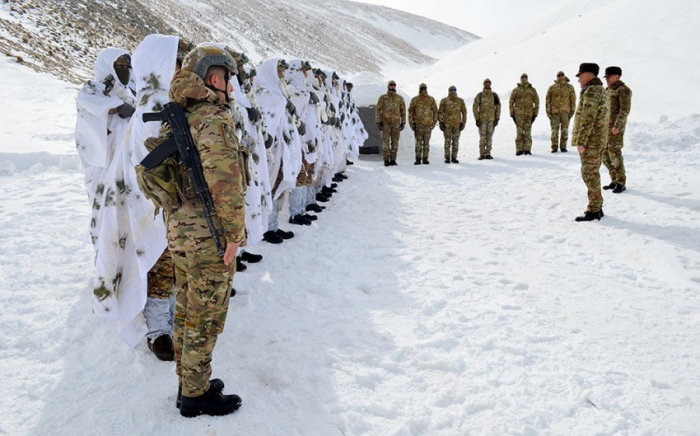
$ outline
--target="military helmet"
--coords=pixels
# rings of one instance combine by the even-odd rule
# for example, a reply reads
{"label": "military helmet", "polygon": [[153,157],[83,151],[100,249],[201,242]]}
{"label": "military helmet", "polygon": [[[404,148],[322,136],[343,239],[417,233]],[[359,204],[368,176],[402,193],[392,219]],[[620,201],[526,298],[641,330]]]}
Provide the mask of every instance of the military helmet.
{"label": "military helmet", "polygon": [[335,71],[334,73],[333,71],[332,78],[333,79],[338,80],[340,78]]}
{"label": "military helmet", "polygon": [[351,89],[354,87],[353,83],[351,82],[347,82],[346,84],[346,88]]}
{"label": "military helmet", "polygon": [[325,72],[320,68],[317,68],[314,73],[315,76],[319,76],[323,78],[323,79],[327,78],[327,76]]}
{"label": "military helmet", "polygon": [[131,68],[131,56],[128,54],[123,54],[116,59],[113,64],[115,68]]}
{"label": "military helmet", "polygon": [[308,71],[312,70],[312,67],[309,61],[307,60],[302,62],[302,67],[303,69]]}
{"label": "military helmet", "polygon": [[191,71],[199,76],[204,81],[207,73],[210,67],[217,66],[225,68],[234,75],[236,71],[236,63],[232,56],[224,49],[216,46],[202,44],[197,46],[187,54],[183,60],[182,69]]}
{"label": "military helmet", "polygon": [[257,76],[257,70],[255,68],[251,68],[249,74],[250,77],[254,77]]}
{"label": "military helmet", "polygon": [[176,59],[181,62],[185,57],[195,46],[192,42],[182,37],[180,37],[178,42],[178,46]]}
{"label": "military helmet", "polygon": [[278,62],[278,67],[281,67],[285,69],[286,71],[289,67],[289,64],[287,63],[285,59],[280,59]]}

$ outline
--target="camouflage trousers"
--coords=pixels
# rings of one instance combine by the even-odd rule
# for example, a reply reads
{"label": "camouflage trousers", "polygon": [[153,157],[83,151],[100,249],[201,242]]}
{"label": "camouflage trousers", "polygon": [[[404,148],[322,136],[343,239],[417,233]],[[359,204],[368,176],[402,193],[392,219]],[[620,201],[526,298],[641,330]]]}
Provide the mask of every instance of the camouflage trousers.
{"label": "camouflage trousers", "polygon": [[567,145],[568,139],[570,118],[568,113],[560,112],[552,115],[550,119],[551,133],[551,147],[555,152],[558,148],[563,151],[567,149]]}
{"label": "camouflage trousers", "polygon": [[417,125],[415,132],[415,156],[416,160],[429,159],[430,141],[431,135],[433,128],[432,126],[425,126]]}
{"label": "camouflage trousers", "polygon": [[603,151],[595,148],[586,147],[585,151],[580,154],[581,164],[581,172],[582,178],[587,187],[588,195],[588,206],[586,210],[589,212],[597,212],[601,210],[603,205],[603,199],[600,181],[600,169]]}
{"label": "camouflage trousers", "polygon": [[479,152],[481,156],[491,155],[492,145],[492,139],[494,132],[494,122],[484,122],[482,121],[479,130],[480,139],[479,144]]}
{"label": "camouflage trousers", "polygon": [[173,295],[174,277],[173,264],[172,257],[169,250],[166,248],[155,264],[147,274],[147,298],[168,299]]}
{"label": "camouflage trousers", "polygon": [[532,125],[532,117],[528,116],[523,119],[516,117],[516,137],[515,139],[516,151],[531,151],[532,145],[532,139],[531,135]]}
{"label": "camouflage trousers", "polygon": [[445,159],[456,159],[458,154],[459,145],[459,141],[461,133],[459,127],[452,127],[446,126],[444,132],[444,140],[445,138],[444,147]]}
{"label": "camouflage trousers", "polygon": [[224,265],[223,258],[218,255],[206,223],[201,214],[182,213],[178,210],[171,214],[168,224],[168,235],[170,250],[172,254],[175,273],[175,282],[177,287],[173,331],[176,371],[182,386],[182,394],[189,397],[195,397],[201,395],[208,390],[211,373],[212,354],[219,334],[223,331],[226,319],[236,263],[232,262],[229,266]]}
{"label": "camouflage trousers", "polygon": [[623,140],[624,132],[620,132],[618,135],[608,134],[608,146],[603,155],[603,163],[609,171],[611,182],[624,185],[626,184],[626,175],[624,163],[624,159],[622,155]]}
{"label": "camouflage trousers", "polygon": [[399,144],[400,133],[399,124],[387,124],[385,123],[381,132],[382,144],[382,152],[384,161],[396,160]]}

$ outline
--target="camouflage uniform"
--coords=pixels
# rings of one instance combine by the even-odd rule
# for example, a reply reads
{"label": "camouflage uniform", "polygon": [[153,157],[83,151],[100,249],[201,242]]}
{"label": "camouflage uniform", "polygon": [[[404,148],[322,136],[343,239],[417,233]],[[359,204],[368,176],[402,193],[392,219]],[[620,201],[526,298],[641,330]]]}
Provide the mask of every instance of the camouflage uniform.
{"label": "camouflage uniform", "polygon": [[376,107],[375,116],[377,124],[381,126],[382,146],[382,153],[385,162],[390,161],[395,161],[399,145],[400,132],[406,121],[406,106],[403,98],[397,94],[395,90],[390,89],[387,93],[379,97]]}
{"label": "camouflage uniform", "polygon": [[532,147],[532,139],[531,135],[532,125],[539,112],[539,97],[534,87],[525,79],[515,87],[511,94],[509,102],[510,117],[514,119],[517,128],[515,143],[517,152],[530,152]]}
{"label": "camouflage uniform", "polygon": [[551,147],[554,152],[558,149],[562,151],[567,151],[567,147],[569,123],[575,112],[576,106],[576,93],[574,88],[570,83],[569,78],[563,75],[563,72],[559,72],[558,77],[554,84],[549,87],[546,96],[546,114],[550,120],[551,130]]}
{"label": "camouflage uniform", "polygon": [[480,156],[490,156],[492,148],[492,139],[495,127],[500,118],[501,105],[499,96],[489,89],[485,89],[476,95],[472,107],[475,120],[479,130],[480,137],[479,148]]}
{"label": "camouflage uniform", "polygon": [[[415,154],[416,162],[420,161],[427,162],[429,155],[431,133],[438,121],[438,109],[434,98],[427,93],[427,87],[424,83],[419,86],[419,95],[413,98],[410,103],[408,111],[408,117],[409,125],[415,133],[416,142],[415,145]],[[425,93],[420,90],[425,88]]]}
{"label": "camouflage uniform", "polygon": [[627,119],[631,109],[631,103],[632,93],[631,89],[619,80],[607,89],[610,100],[610,115],[609,130],[615,127],[619,128],[619,132],[616,136],[609,131],[607,148],[603,156],[603,162],[609,172],[612,183],[620,185],[626,185],[626,175],[622,153],[623,140]]}
{"label": "camouflage uniform", "polygon": [[[227,266],[218,254],[202,209],[197,201],[185,169],[180,166],[178,189],[180,204],[168,214],[168,240],[173,259],[177,291],[174,321],[174,340],[176,371],[180,379],[183,397],[197,397],[208,391],[211,372],[211,357],[218,336],[223,330],[227,313],[232,282],[236,265],[234,261]],[[193,72],[195,62],[209,48],[197,47],[183,60],[183,68],[174,76],[170,90],[170,99],[184,107],[191,133],[201,158],[204,176],[212,196],[216,214],[214,219],[223,230],[222,239],[228,243],[242,243],[246,240],[244,195],[245,177],[240,166],[239,147],[234,125],[228,111],[228,105],[221,102],[215,92],[205,87],[202,78]]]}
{"label": "camouflage uniform", "polygon": [[444,124],[444,136],[445,140],[444,147],[445,159],[456,160],[459,147],[459,140],[461,132],[466,124],[467,118],[467,112],[465,103],[463,99],[459,97],[455,94],[442,99],[438,111],[438,119],[441,124],[441,129]]}
{"label": "camouflage uniform", "polygon": [[172,257],[167,247],[155,264],[147,274],[147,298],[164,299],[169,299],[173,293],[174,275]]}
{"label": "camouflage uniform", "polygon": [[584,152],[580,154],[581,164],[581,173],[588,190],[588,202],[587,212],[600,212],[603,205],[603,200],[600,182],[600,168],[602,155],[607,145],[609,116],[610,112],[610,101],[600,79],[596,77],[586,84],[582,90],[575,116],[572,137],[572,145],[585,147]]}

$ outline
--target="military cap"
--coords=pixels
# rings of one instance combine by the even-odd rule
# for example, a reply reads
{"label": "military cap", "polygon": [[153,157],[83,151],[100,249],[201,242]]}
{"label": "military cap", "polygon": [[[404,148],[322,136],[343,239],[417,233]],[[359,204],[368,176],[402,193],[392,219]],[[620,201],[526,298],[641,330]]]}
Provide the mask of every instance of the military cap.
{"label": "military cap", "polygon": [[427,91],[427,85],[425,83],[421,83],[419,86],[419,90],[422,89],[426,89]]}
{"label": "military cap", "polygon": [[490,79],[488,78],[487,78],[483,81],[484,85],[486,83],[492,83]]}
{"label": "military cap", "polygon": [[614,75],[618,75],[620,76],[622,75],[622,71],[620,67],[614,66],[610,66],[605,69],[605,77]]}
{"label": "military cap", "polygon": [[576,77],[578,77],[583,73],[591,73],[597,76],[599,72],[599,67],[597,64],[593,63],[582,63],[581,65],[580,63],[579,71],[576,75]]}
{"label": "military cap", "polygon": [[235,73],[236,69],[236,65],[235,61],[227,51],[219,47],[215,46],[201,44],[197,46],[184,57],[183,62],[182,69],[191,71],[204,80],[210,67],[219,66],[227,69],[230,73]]}
{"label": "military cap", "polygon": [[396,82],[394,80],[390,80],[388,83],[388,86],[396,86]]}

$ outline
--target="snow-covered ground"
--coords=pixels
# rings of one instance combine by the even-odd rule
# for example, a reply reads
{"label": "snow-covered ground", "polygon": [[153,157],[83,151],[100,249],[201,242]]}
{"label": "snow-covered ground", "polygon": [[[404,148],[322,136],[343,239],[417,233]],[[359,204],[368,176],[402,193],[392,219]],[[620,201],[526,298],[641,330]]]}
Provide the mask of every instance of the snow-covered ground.
{"label": "snow-covered ground", "polygon": [[[493,161],[478,161],[477,135],[471,118],[461,140],[460,165],[442,164],[442,137],[434,131],[430,165],[413,166],[413,147],[401,148],[397,167],[384,168],[376,155],[358,160],[312,227],[282,226],[298,235],[280,246],[260,245],[250,248],[266,258],[235,277],[236,296],[214,355],[214,376],[226,380],[226,391],[243,397],[243,408],[228,417],[183,419],[174,406],[177,383],[173,364],[155,360],[144,343],[133,350],[119,340],[115,326],[91,314],[92,247],[83,245],[90,211],[72,140],[75,88],[0,58],[0,95],[10,96],[0,110],[0,384],[0,435],[119,435],[490,436],[697,436],[700,430],[700,115],[692,113],[652,122],[635,121],[634,114],[649,111],[634,99],[624,152],[628,171],[628,191],[619,195],[605,191],[605,216],[600,222],[576,223],[572,219],[586,208],[586,195],[577,154],[550,154],[546,123],[538,119],[532,156],[515,157],[512,128],[506,121],[496,129]],[[687,108],[696,96],[679,92],[668,98]],[[642,83],[628,81],[634,91]],[[697,53],[686,62],[697,64]]]}

